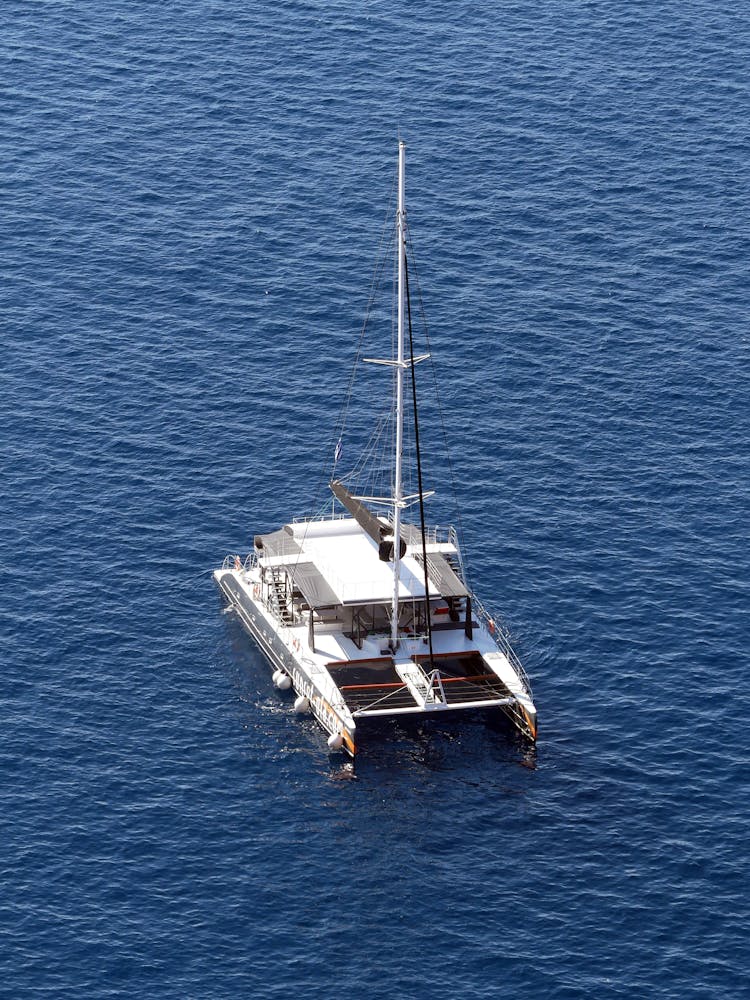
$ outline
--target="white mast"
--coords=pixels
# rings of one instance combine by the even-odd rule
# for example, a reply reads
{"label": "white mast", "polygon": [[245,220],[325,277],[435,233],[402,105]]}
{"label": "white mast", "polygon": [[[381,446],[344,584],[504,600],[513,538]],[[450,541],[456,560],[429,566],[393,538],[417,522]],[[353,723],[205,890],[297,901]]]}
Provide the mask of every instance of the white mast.
{"label": "white mast", "polygon": [[399,140],[398,208],[397,214],[398,293],[397,346],[397,356],[395,360],[396,380],[396,442],[394,488],[394,532],[393,571],[394,585],[392,602],[391,649],[395,652],[398,645],[398,628],[399,606],[401,527],[401,511],[403,506],[402,487],[403,415],[404,334],[405,272],[405,143]]}

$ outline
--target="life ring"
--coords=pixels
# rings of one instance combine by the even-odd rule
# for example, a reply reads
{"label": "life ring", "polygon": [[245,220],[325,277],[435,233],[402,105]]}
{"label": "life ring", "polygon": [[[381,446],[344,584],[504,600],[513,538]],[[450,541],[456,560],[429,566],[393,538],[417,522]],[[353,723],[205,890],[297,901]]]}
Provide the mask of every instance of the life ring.
{"label": "life ring", "polygon": [[234,568],[236,571],[240,571],[242,567],[242,564],[239,556],[237,554],[234,559]]}

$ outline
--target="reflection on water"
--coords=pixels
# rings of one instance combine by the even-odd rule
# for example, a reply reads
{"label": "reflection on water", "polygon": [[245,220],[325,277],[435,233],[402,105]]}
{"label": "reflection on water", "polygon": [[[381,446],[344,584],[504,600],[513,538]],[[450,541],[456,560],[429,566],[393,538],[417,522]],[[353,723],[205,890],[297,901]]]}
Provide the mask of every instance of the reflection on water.
{"label": "reflection on water", "polygon": [[354,764],[352,761],[344,763],[341,767],[336,767],[331,771],[329,776],[331,781],[341,781],[356,780],[357,774],[356,776]]}
{"label": "reflection on water", "polygon": [[329,757],[329,778],[338,781],[357,776],[366,786],[377,787],[386,784],[393,790],[394,783],[404,790],[422,788],[431,784],[431,776],[440,776],[441,782],[452,777],[463,783],[491,785],[495,791],[517,794],[525,789],[498,785],[498,776],[503,775],[507,780],[512,768],[537,769],[537,748],[527,742],[504,717],[496,714],[476,712],[457,716],[426,719],[422,717],[368,720],[365,726],[359,728],[359,750],[355,764],[350,762],[342,766],[340,753]]}

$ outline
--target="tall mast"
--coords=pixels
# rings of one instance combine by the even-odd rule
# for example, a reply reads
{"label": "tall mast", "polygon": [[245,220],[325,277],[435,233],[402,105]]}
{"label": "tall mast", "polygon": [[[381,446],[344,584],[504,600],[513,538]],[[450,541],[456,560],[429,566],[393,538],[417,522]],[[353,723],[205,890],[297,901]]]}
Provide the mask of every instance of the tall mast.
{"label": "tall mast", "polygon": [[403,504],[402,478],[404,339],[405,263],[405,142],[399,141],[398,201],[397,220],[398,290],[397,333],[396,382],[396,437],[394,491],[394,514],[393,587],[391,633],[391,649],[396,652],[398,640],[401,528],[401,512]]}

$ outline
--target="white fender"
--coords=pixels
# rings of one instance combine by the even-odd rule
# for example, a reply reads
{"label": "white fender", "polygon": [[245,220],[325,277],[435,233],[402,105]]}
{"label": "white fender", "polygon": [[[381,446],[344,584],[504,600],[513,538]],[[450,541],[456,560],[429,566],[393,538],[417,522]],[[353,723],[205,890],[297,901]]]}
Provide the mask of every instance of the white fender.
{"label": "white fender", "polygon": [[341,748],[343,744],[343,737],[341,733],[334,733],[329,736],[327,742],[329,748],[333,750],[337,750]]}
{"label": "white fender", "polygon": [[300,714],[303,714],[309,711],[310,706],[309,699],[306,697],[301,695],[296,698],[294,705],[294,711]]}

